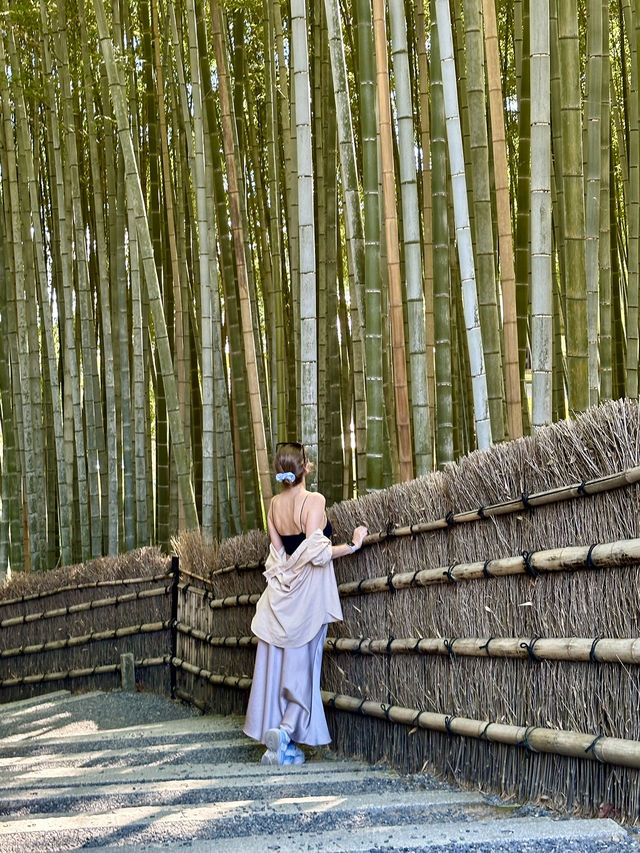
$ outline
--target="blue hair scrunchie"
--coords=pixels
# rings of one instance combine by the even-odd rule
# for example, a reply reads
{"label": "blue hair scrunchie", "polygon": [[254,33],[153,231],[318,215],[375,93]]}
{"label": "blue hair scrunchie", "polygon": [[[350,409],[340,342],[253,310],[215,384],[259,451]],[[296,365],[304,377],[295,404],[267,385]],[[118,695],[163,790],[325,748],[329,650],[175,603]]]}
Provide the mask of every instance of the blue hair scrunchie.
{"label": "blue hair scrunchie", "polygon": [[277,473],[275,478],[279,482],[287,481],[294,484],[296,478],[294,473],[290,472],[283,472],[281,473]]}

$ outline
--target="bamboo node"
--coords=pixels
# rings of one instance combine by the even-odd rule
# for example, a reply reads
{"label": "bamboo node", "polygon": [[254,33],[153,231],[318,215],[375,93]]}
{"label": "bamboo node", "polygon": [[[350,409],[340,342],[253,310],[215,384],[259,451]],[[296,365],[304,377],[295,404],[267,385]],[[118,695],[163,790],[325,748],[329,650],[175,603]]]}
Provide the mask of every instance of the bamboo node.
{"label": "bamboo node", "polygon": [[485,644],[480,645],[479,648],[486,651],[487,656],[491,658],[490,648],[489,648],[491,641],[495,639],[494,637],[490,637]]}

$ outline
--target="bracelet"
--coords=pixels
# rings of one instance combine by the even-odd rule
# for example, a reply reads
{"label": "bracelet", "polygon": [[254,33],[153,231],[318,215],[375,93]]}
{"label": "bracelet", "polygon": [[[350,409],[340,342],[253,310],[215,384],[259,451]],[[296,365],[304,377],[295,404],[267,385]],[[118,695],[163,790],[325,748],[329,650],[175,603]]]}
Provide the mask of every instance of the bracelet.
{"label": "bracelet", "polygon": [[358,546],[352,541],[349,543],[348,544],[351,549],[351,552],[352,554],[356,552],[354,551],[357,551],[359,546]]}

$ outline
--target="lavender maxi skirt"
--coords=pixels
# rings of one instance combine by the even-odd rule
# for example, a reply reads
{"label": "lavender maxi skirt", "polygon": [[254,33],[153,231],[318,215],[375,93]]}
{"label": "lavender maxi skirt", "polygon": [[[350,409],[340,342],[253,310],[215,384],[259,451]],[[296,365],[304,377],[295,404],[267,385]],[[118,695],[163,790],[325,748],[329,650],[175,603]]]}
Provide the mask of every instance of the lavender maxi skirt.
{"label": "lavender maxi skirt", "polygon": [[283,649],[258,640],[253,679],[248,705],[244,730],[247,735],[263,743],[267,729],[282,727],[288,734],[292,741],[312,746],[326,744],[331,740],[326,721],[320,690],[320,680],[323,650],[328,628],[326,623],[310,642],[300,647]]}

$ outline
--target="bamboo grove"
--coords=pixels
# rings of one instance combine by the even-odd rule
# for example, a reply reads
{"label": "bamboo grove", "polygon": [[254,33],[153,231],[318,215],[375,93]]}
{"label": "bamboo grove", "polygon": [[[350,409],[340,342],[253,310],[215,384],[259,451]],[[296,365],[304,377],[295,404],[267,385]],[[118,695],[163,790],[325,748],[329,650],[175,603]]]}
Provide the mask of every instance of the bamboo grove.
{"label": "bamboo grove", "polygon": [[638,289],[640,213],[640,9],[637,0],[311,0],[237,2],[224,0],[0,0],[0,371],[1,479],[0,572],[67,564],[153,542],[167,547],[176,530],[197,527],[218,538],[261,526],[272,491],[270,460],[276,442],[295,437],[308,445],[318,485],[331,503],[430,472],[475,449],[518,436],[612,398],[638,395]]}

